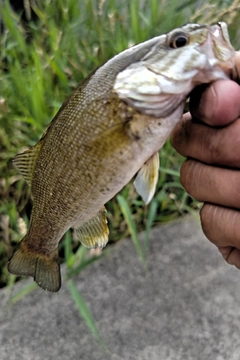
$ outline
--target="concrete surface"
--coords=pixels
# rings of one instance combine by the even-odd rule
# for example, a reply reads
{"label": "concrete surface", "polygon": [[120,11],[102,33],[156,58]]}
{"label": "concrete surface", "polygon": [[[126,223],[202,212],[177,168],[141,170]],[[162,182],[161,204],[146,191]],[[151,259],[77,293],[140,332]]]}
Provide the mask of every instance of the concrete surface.
{"label": "concrete surface", "polygon": [[[0,292],[0,360],[109,360],[240,360],[240,272],[223,261],[216,248],[207,241],[195,220],[191,218],[187,219],[154,229],[151,233],[151,250],[148,260],[148,273],[144,271],[131,241],[124,241],[117,245],[110,256],[100,259],[81,273],[76,280],[78,288],[90,307],[108,351],[104,351],[93,338],[79,314],[70,296],[65,282],[59,294],[51,294],[38,289],[10,307],[5,305],[9,295],[5,289]],[[14,289],[15,293],[27,283],[23,282]]]}

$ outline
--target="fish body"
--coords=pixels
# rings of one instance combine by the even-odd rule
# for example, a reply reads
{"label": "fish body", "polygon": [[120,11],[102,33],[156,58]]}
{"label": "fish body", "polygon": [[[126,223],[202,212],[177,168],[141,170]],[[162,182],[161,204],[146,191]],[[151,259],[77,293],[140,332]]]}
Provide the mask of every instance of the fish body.
{"label": "fish body", "polygon": [[38,285],[49,291],[59,291],[61,280],[58,259],[58,244],[63,235],[70,227],[74,227],[81,242],[89,248],[104,247],[108,240],[108,229],[104,204],[116,194],[138,173],[134,184],[138,192],[146,203],[150,201],[154,193],[157,181],[159,163],[158,152],[182,116],[186,98],[193,88],[199,84],[230,77],[233,66],[232,59],[234,52],[228,37],[227,27],[224,22],[213,26],[189,24],[130,48],[115,56],[87,77],[65,101],[39,142],[32,148],[16,156],[13,160],[15,166],[22,174],[30,186],[33,203],[29,229],[26,235],[16,248],[8,264],[9,271],[15,274],[33,276]]}

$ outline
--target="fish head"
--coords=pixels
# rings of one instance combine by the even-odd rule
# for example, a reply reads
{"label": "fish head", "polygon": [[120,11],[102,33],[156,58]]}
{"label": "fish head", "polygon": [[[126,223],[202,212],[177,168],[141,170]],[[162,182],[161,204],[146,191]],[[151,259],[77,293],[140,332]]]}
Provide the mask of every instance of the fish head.
{"label": "fish head", "polygon": [[170,115],[180,104],[184,104],[189,93],[198,85],[204,83],[209,83],[215,80],[231,78],[234,67],[233,58],[235,51],[230,42],[227,25],[223,21],[211,26],[195,24],[187,24],[164,35],[156,37],[156,41],[147,54],[139,61],[132,64],[119,73],[115,79],[114,88],[119,97],[140,112],[152,116],[159,118],[164,118]]}

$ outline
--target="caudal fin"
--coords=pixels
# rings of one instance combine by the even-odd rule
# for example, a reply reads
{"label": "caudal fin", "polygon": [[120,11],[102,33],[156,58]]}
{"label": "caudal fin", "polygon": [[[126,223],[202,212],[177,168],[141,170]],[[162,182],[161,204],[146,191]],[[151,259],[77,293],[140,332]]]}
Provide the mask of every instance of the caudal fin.
{"label": "caudal fin", "polygon": [[40,254],[34,251],[29,250],[23,239],[17,246],[12,256],[9,261],[8,265],[8,269],[10,273],[17,275],[32,276],[38,285],[44,289],[49,291],[56,292],[60,289],[61,285],[61,281],[60,268],[58,261],[58,254],[54,254],[54,256],[48,256]]}

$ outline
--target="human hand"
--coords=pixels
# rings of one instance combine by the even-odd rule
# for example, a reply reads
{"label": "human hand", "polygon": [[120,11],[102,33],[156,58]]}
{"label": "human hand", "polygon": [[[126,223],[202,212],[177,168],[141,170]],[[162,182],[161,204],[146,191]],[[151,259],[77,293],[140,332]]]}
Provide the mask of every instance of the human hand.
{"label": "human hand", "polygon": [[[180,154],[188,158],[181,167],[181,182],[188,193],[197,200],[204,203],[200,213],[201,221],[203,230],[208,239],[217,246],[224,259],[229,263],[240,269],[240,86],[235,82],[228,80],[218,80],[206,88],[200,87],[193,92],[190,101],[190,113],[185,114],[182,121],[176,128],[172,137],[172,144]],[[240,52],[237,52],[235,58],[236,70],[240,75]]]}

